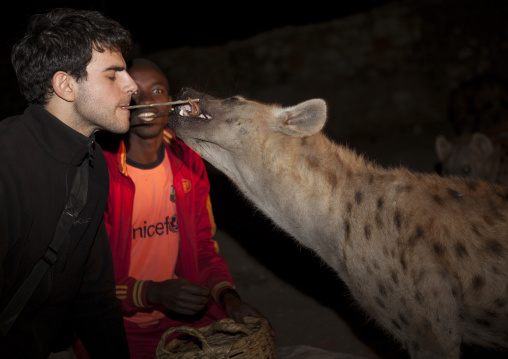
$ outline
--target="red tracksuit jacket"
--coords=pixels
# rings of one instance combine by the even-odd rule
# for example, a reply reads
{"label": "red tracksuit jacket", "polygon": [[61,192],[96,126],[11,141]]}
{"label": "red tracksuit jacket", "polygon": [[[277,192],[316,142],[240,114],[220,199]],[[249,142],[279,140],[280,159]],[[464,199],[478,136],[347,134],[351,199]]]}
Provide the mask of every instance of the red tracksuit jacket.
{"label": "red tracksuit jacket", "polygon": [[[178,277],[186,279],[210,289],[214,300],[210,302],[208,314],[219,319],[227,316],[218,302],[219,294],[227,288],[234,288],[234,283],[231,277],[226,263],[218,253],[217,243],[212,238],[215,232],[215,226],[209,194],[210,187],[203,159],[182,141],[177,140],[170,130],[164,130],[164,141],[174,178],[174,186],[176,194],[177,217],[179,226],[180,246],[175,272]],[[113,256],[117,296],[121,302],[124,315],[128,316],[140,311],[151,311],[155,309],[146,303],[146,290],[148,281],[140,281],[128,276],[130,260],[132,229],[132,214],[135,186],[126,170],[126,146],[121,142],[117,152],[104,151],[107,162],[110,178],[109,195],[105,212],[105,220]]]}

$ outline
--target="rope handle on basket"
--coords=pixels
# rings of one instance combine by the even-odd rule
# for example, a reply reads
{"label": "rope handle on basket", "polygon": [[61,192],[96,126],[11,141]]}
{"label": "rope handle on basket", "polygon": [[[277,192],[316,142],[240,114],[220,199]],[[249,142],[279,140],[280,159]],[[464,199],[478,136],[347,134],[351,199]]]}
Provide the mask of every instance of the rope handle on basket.
{"label": "rope handle on basket", "polygon": [[244,324],[236,323],[232,318],[225,318],[227,319],[220,320],[213,323],[210,326],[201,328],[201,331],[195,328],[187,326],[183,326],[170,328],[162,335],[156,350],[157,353],[170,353],[167,349],[173,349],[172,343],[177,343],[173,339],[167,346],[165,345],[167,337],[174,333],[182,333],[191,335],[197,338],[201,342],[203,351],[208,358],[213,359],[218,359],[223,358],[223,353],[217,353],[210,345],[206,339],[207,336],[217,332],[226,332],[234,334],[235,333],[241,332],[247,335],[251,335],[254,332],[248,328]]}

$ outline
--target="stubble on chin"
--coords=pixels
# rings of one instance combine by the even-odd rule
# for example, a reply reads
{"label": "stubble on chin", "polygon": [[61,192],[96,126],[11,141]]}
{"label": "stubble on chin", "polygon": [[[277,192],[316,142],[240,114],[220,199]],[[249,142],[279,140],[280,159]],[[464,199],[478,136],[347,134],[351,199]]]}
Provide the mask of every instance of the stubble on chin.
{"label": "stubble on chin", "polygon": [[[130,113],[116,113],[108,120],[104,118],[103,126],[103,130],[116,134],[124,134],[129,131],[130,127],[130,119],[129,121]],[[125,112],[120,109],[119,111]]]}
{"label": "stubble on chin", "polygon": [[81,85],[80,97],[75,100],[74,107],[76,114],[80,118],[82,122],[87,124],[96,131],[101,130],[117,134],[123,134],[130,130],[130,111],[127,111],[119,106],[114,106],[114,108],[104,105],[96,105],[102,101],[96,96],[94,96],[89,92],[87,87]]}
{"label": "stubble on chin", "polygon": [[118,121],[118,132],[115,133],[119,134],[124,134],[129,131],[130,127],[130,123],[129,116],[128,114],[124,120],[122,117],[122,119]]}

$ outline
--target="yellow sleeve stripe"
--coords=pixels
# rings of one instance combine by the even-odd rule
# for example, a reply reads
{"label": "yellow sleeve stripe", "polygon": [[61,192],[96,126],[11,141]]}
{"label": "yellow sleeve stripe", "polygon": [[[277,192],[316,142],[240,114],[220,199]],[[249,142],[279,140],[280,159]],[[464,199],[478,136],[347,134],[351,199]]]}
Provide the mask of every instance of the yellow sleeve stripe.
{"label": "yellow sleeve stripe", "polygon": [[210,196],[207,197],[206,206],[209,215],[209,219],[211,224],[211,237],[213,237],[215,235],[216,231],[216,224],[214,218]]}
{"label": "yellow sleeve stripe", "polygon": [[212,296],[217,303],[219,302],[217,296],[217,294],[225,288],[234,288],[230,282],[224,281],[215,285],[213,289],[212,290]]}
{"label": "yellow sleeve stripe", "polygon": [[140,308],[144,307],[143,302],[141,297],[143,285],[145,281],[143,280],[137,280],[134,285],[132,294],[133,296],[133,302],[136,307],[140,307]]}
{"label": "yellow sleeve stripe", "polygon": [[117,285],[116,288],[116,297],[121,300],[123,300],[127,298],[127,286],[125,285]]}

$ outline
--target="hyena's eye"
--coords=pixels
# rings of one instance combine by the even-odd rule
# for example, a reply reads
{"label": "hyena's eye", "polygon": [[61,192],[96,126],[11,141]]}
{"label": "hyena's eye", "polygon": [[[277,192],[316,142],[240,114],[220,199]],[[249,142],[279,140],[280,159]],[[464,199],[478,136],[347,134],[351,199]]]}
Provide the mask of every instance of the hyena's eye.
{"label": "hyena's eye", "polygon": [[467,175],[469,175],[471,172],[471,167],[468,165],[466,165],[462,167],[462,174]]}

